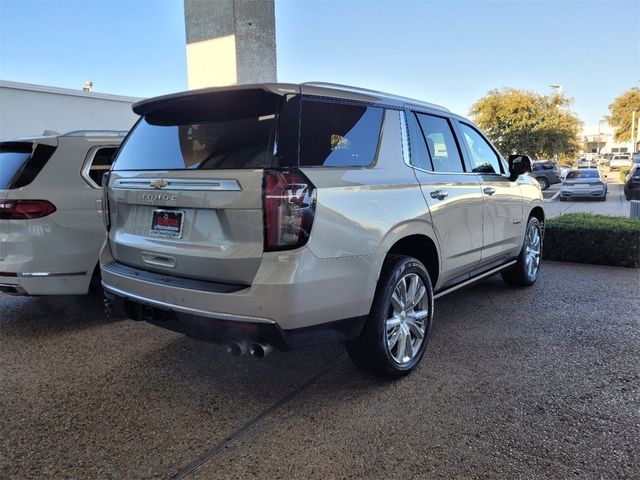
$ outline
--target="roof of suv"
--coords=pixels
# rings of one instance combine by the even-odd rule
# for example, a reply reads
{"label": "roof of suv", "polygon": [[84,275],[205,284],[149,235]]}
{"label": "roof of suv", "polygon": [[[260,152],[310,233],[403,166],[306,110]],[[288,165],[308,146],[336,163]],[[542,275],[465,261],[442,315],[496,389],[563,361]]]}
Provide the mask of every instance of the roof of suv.
{"label": "roof of suv", "polygon": [[135,103],[132,107],[136,114],[143,115],[159,110],[182,99],[186,101],[208,96],[214,96],[218,93],[247,91],[257,95],[278,95],[283,96],[287,94],[297,93],[371,103],[375,103],[402,108],[409,106],[426,109],[443,111],[449,113],[449,110],[441,106],[397,95],[356,87],[337,84],[318,82],[309,82],[300,84],[284,83],[267,83],[208,88],[190,91],[186,91],[147,99]]}
{"label": "roof of suv", "polygon": [[48,130],[41,135],[37,135],[26,137],[21,137],[1,140],[0,143],[19,142],[23,142],[56,143],[58,137],[92,137],[121,139],[125,137],[128,132],[126,131],[112,130],[80,130],[68,132],[63,134],[53,131]]}

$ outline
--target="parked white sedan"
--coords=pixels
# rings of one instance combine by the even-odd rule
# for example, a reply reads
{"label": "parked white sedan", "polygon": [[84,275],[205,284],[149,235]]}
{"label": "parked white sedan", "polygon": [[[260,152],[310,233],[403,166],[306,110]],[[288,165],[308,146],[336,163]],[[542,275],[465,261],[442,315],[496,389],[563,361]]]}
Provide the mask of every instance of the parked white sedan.
{"label": "parked white sedan", "polygon": [[101,201],[102,193],[101,182],[103,173],[109,169],[114,155],[126,132],[102,132],[80,131],[57,136],[46,136],[0,142],[0,292],[27,295],[82,294],[89,290],[92,279],[99,280],[98,257],[100,248],[105,238]]}
{"label": "parked white sedan", "polygon": [[569,171],[560,189],[560,200],[565,201],[569,198],[583,197],[596,198],[602,201],[606,201],[607,191],[607,186],[601,177],[598,169],[581,169]]}
{"label": "parked white sedan", "polygon": [[622,167],[632,167],[632,162],[631,158],[627,155],[617,155],[612,158],[610,165],[610,170],[618,170]]}

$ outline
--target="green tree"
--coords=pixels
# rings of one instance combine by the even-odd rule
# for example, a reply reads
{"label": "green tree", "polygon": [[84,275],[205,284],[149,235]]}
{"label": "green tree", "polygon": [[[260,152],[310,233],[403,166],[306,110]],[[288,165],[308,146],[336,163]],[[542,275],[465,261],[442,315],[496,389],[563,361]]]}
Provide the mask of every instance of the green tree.
{"label": "green tree", "polygon": [[556,156],[563,158],[573,157],[580,149],[579,135],[582,123],[570,109],[571,100],[561,95],[541,95],[530,91],[508,88],[499,90],[495,89],[472,105],[470,115],[502,153],[508,155],[514,153],[526,154],[534,158],[552,158]]}
{"label": "green tree", "polygon": [[620,142],[631,141],[632,112],[636,110],[636,123],[640,118],[640,88],[634,87],[614,99],[613,103],[609,104],[610,115],[606,118],[609,124],[615,128],[615,141]]}

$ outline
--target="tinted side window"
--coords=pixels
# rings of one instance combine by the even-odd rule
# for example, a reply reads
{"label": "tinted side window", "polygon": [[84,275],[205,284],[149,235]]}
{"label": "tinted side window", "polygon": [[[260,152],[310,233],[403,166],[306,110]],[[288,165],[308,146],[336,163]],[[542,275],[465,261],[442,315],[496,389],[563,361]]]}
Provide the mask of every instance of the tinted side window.
{"label": "tinted side window", "polygon": [[440,117],[424,114],[418,114],[418,119],[427,144],[427,148],[433,164],[433,170],[439,172],[462,172],[464,171],[458,147],[449,122],[447,119]]}
{"label": "tinted side window", "polygon": [[20,188],[30,184],[37,176],[51,157],[55,151],[57,147],[47,145],[28,142],[4,142],[0,144],[0,189],[9,189]]}
{"label": "tinted side window", "polygon": [[499,156],[494,151],[486,140],[473,128],[461,122],[460,127],[471,155],[472,172],[481,173],[501,173]]}
{"label": "tinted side window", "polygon": [[421,169],[429,171],[433,170],[430,158],[422,132],[415,116],[416,115],[412,113],[407,116],[407,127],[409,132],[410,148],[410,164]]}
{"label": "tinted side window", "polygon": [[103,148],[99,148],[95,153],[88,173],[90,178],[98,185],[101,185],[103,174],[109,170],[113,161],[114,155],[118,147],[105,147]]}
{"label": "tinted side window", "polygon": [[299,166],[369,166],[373,161],[376,153],[380,132],[383,114],[383,108],[327,102],[305,99],[302,106],[300,149]]}

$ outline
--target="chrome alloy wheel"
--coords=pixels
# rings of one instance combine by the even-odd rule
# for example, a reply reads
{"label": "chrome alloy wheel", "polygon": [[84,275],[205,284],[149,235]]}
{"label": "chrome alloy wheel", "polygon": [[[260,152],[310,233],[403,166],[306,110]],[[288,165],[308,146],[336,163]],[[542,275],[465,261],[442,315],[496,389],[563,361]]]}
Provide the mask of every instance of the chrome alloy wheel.
{"label": "chrome alloy wheel", "polygon": [[423,281],[416,273],[410,273],[403,276],[398,282],[392,295],[388,311],[388,317],[386,321],[386,335],[387,349],[395,361],[400,364],[404,364],[410,362],[418,352],[424,339],[426,331],[426,321],[428,317],[428,300],[426,294],[426,289]]}
{"label": "chrome alloy wheel", "polygon": [[536,279],[539,270],[541,251],[541,235],[539,227],[535,223],[530,225],[525,238],[525,266],[527,275],[530,280]]}

